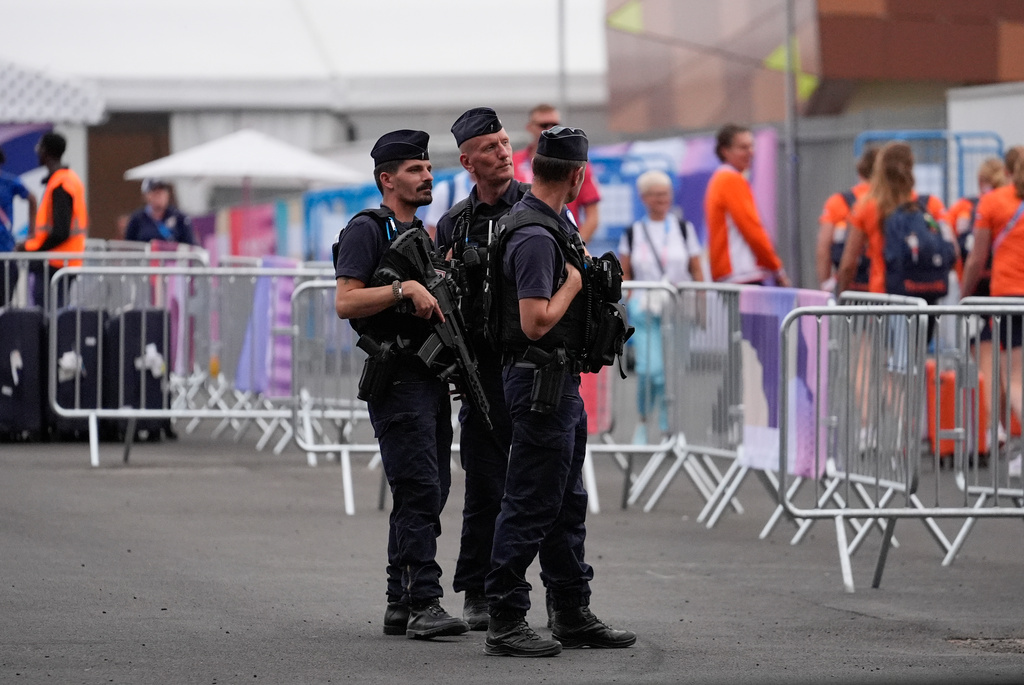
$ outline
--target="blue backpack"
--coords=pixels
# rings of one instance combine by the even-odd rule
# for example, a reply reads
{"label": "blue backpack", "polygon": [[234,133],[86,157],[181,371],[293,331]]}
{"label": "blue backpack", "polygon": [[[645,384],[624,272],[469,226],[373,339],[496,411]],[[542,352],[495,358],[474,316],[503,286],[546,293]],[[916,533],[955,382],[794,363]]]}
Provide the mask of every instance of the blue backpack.
{"label": "blue backpack", "polygon": [[953,244],[944,238],[936,221],[927,211],[929,196],[923,195],[914,202],[908,202],[891,212],[884,220],[884,248],[883,253],[886,271],[886,292],[892,294],[936,298],[946,295],[948,291],[948,275],[955,262],[955,249]]}

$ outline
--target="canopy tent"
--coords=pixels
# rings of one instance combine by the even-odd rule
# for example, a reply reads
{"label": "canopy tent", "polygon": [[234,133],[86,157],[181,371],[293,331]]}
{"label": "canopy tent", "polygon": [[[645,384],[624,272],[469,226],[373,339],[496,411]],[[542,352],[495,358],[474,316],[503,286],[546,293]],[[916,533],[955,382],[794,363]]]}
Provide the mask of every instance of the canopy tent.
{"label": "canopy tent", "polygon": [[247,185],[251,183],[270,184],[277,186],[321,184],[346,185],[364,183],[371,180],[369,172],[364,174],[251,129],[244,129],[223,137],[130,169],[124,175],[125,180],[136,180],[151,177],[173,180],[205,180],[220,184]]}

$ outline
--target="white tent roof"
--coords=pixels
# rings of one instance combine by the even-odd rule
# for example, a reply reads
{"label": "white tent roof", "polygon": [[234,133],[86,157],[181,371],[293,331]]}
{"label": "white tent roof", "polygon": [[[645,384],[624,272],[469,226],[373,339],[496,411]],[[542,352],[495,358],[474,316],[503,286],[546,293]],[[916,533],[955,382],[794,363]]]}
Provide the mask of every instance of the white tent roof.
{"label": "white tent roof", "polygon": [[311,183],[352,184],[363,183],[370,180],[369,174],[364,174],[250,129],[244,129],[223,137],[130,169],[123,176],[129,180],[154,177],[172,180],[209,180],[240,184],[248,181],[286,185],[295,184],[306,185]]}

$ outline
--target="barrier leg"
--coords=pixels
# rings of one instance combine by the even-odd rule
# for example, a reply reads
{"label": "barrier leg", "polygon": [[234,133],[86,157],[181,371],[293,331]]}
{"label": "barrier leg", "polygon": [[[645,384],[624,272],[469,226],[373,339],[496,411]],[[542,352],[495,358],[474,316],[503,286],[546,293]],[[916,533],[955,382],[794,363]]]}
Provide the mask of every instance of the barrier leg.
{"label": "barrier leg", "polygon": [[709,518],[707,522],[706,527],[710,529],[715,525],[734,496],[750,470],[748,466],[741,466],[735,473],[729,486],[722,496],[714,512]]}
{"label": "barrier leg", "polygon": [[890,542],[892,538],[896,521],[895,517],[887,520],[881,548],[872,584],[872,587],[876,589],[880,586],[881,580],[890,546]]}
{"label": "barrier leg", "polygon": [[132,444],[134,439],[136,423],[137,419],[133,417],[128,420],[126,429],[124,450],[123,453],[123,463],[128,465]]}
{"label": "barrier leg", "polygon": [[697,518],[697,522],[703,522],[708,517],[715,507],[723,492],[728,488],[736,473],[741,467],[738,460],[733,460],[726,472],[720,477],[715,491],[709,499]]}
{"label": "barrier leg", "polygon": [[636,503],[644,490],[652,479],[665,457],[665,453],[660,452],[652,455],[636,477],[631,486],[631,490],[628,503],[631,505]]}
{"label": "barrier leg", "polygon": [[[303,428],[307,442],[313,443],[314,439],[310,416],[309,412],[307,411],[302,413],[302,422]],[[317,466],[317,456],[315,452],[309,451],[307,454],[307,465],[313,467]]]}
{"label": "barrier leg", "polygon": [[677,455],[675,460],[649,500],[645,504],[643,511],[646,513],[652,510],[680,468],[685,457]]}
{"label": "barrier leg", "polygon": [[[976,521],[976,517],[969,517],[965,521],[958,534],[949,548],[947,553],[942,562],[941,566],[950,566],[955,559]],[[982,509],[986,502],[988,496],[987,493],[982,493],[979,498],[974,507],[976,509]]]}
{"label": "barrier leg", "polygon": [[835,517],[836,532],[838,549],[840,558],[840,564],[845,592],[851,593],[855,592],[855,588],[853,579],[850,559],[847,546],[847,539],[844,518],[841,514]]}
{"label": "barrier leg", "polygon": [[600,508],[592,457],[590,450],[587,450],[583,466],[584,485],[588,493],[588,507],[590,512],[594,514],[600,513]]}
{"label": "barrier leg", "polygon": [[[714,480],[716,487],[723,481],[725,477],[718,469],[710,455],[704,454],[702,461],[703,465]],[[730,503],[736,514],[741,515],[744,513],[744,509],[738,500],[734,498]]]}
{"label": "barrier leg", "polygon": [[[922,521],[944,553],[948,553],[952,546],[947,537],[946,537],[933,518],[929,517],[922,519]],[[914,507],[921,509],[925,508],[923,504],[916,494],[912,494],[909,498]]]}
{"label": "barrier leg", "polygon": [[[880,518],[872,518],[865,521],[862,527],[859,528],[856,536],[850,546],[850,551],[851,555],[856,553],[863,541],[876,523],[880,527],[883,537],[887,534],[887,523],[883,524]],[[870,509],[881,508],[885,508],[896,491],[890,487],[879,500],[877,504],[870,501],[866,492],[862,493],[860,497],[865,498],[865,505]],[[896,541],[890,535],[890,543]],[[850,524],[853,525],[852,519]]]}
{"label": "barrier leg", "polygon": [[96,414],[92,412],[88,417],[90,452],[90,458],[91,466],[95,467],[99,467],[99,449],[98,420]]}
{"label": "barrier leg", "polygon": [[[780,518],[781,518],[785,511],[783,506],[780,503],[775,509],[773,513],[759,535],[759,539],[765,539],[772,531]],[[791,501],[798,491],[804,480],[803,478],[797,477],[786,492],[786,500]],[[793,524],[799,529],[800,521],[797,519],[790,518]]]}
{"label": "barrier leg", "polygon": [[348,449],[342,448],[340,454],[340,460],[342,469],[343,487],[344,501],[345,511],[347,515],[354,515],[355,511],[351,470],[350,455]]}

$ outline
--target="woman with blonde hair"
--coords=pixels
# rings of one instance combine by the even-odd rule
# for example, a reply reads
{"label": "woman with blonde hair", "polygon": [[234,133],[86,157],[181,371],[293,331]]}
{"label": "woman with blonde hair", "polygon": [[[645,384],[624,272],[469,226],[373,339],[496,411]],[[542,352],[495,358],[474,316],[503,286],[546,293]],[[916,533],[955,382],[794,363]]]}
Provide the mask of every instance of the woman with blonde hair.
{"label": "woman with blonde hair", "polygon": [[[664,171],[650,170],[638,176],[636,186],[646,210],[646,215],[624,231],[618,248],[625,280],[678,282],[704,280],[700,258],[701,247],[693,224],[673,214],[673,181]],[[646,420],[649,409],[657,408],[660,433],[664,435],[670,433],[665,386],[666,378],[661,325],[668,293],[658,290],[635,292],[628,302],[630,321],[636,328],[632,338],[636,363],[635,370],[638,381],[637,401],[639,418],[634,441],[641,444],[647,441]]]}

